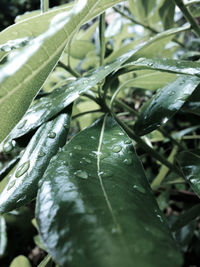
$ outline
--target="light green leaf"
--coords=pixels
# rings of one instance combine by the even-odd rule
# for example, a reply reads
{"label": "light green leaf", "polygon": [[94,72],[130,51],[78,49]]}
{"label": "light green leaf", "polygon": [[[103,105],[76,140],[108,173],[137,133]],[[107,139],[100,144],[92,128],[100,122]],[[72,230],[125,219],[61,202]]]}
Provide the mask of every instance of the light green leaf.
{"label": "light green leaf", "polygon": [[70,123],[70,115],[66,114],[60,114],[57,118],[44,124],[40,127],[32,138],[19,162],[16,167],[14,173],[9,177],[9,181],[0,195],[0,213],[5,213],[9,211],[13,210],[21,206],[30,202],[36,196],[38,188],[38,181],[41,179],[52,156],[56,154],[59,148],[65,144]]}
{"label": "light green leaf", "polygon": [[[0,85],[1,89],[0,94],[0,143],[4,139],[24,114],[30,105],[32,100],[40,89],[50,73],[53,69],[58,61],[66,45],[72,36],[82,24],[105,10],[105,8],[109,7],[119,2],[119,0],[112,1],[104,0],[88,0],[83,4],[79,0],[70,11],[60,13],[51,18],[50,22],[47,26],[47,30],[34,39],[23,49],[17,52],[11,52],[8,57],[8,61],[0,68]],[[29,32],[27,32],[26,36],[30,37]],[[40,27],[41,22],[40,19],[38,27]],[[15,32],[15,40],[17,35],[19,34]],[[21,28],[24,21],[22,21],[20,27]],[[35,17],[29,20],[33,20],[37,17]],[[25,20],[28,26],[28,21]]]}
{"label": "light green leaf", "polygon": [[1,258],[4,254],[6,250],[7,242],[7,237],[6,226],[6,222],[3,216],[0,216],[0,256]]}
{"label": "light green leaf", "polygon": [[181,258],[170,234],[162,214],[159,210],[144,173],[143,168],[134,150],[132,142],[111,116],[106,116],[94,123],[91,127],[84,130],[67,143],[51,162],[46,172],[37,197],[36,217],[41,237],[47,250],[56,262],[62,266],[80,266],[80,261],[82,266],[110,267],[155,266],[181,266]]}
{"label": "light green leaf", "polygon": [[155,94],[150,101],[145,104],[142,108],[142,110],[134,126],[135,132],[140,135],[144,135],[156,129],[166,122],[178,111],[193,92],[196,88],[200,82],[200,78],[183,75],[178,77],[175,81],[164,87]]}
{"label": "light green leaf", "polygon": [[38,266],[39,267],[51,267],[52,266],[51,261],[51,256],[49,255],[48,254]]}
{"label": "light green leaf", "polygon": [[31,265],[27,257],[26,257],[22,255],[19,255],[21,256],[16,256],[18,257],[14,258],[9,267],[20,267],[18,266],[23,267],[31,267]]}

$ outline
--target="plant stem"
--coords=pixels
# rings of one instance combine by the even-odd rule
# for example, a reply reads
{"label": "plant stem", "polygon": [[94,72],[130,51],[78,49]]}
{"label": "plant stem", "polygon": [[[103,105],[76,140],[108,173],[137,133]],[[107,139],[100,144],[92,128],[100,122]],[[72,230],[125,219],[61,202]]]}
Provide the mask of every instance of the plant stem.
{"label": "plant stem", "polygon": [[156,151],[154,150],[148,145],[138,136],[125,124],[114,114],[116,113],[112,113],[112,114],[121,127],[124,129],[129,136],[131,138],[136,142],[137,142],[139,146],[140,146],[147,152],[151,155],[161,163],[168,167],[169,169],[177,174],[181,177],[183,177],[183,175],[181,171],[175,165],[171,163],[167,160],[166,161],[165,157],[160,154]]}
{"label": "plant stem", "polygon": [[100,66],[102,66],[104,62],[105,52],[105,13],[104,13],[100,15],[99,20],[99,33],[100,49]]}
{"label": "plant stem", "polygon": [[[154,190],[155,190],[159,187],[166,176],[169,170],[169,168],[163,165],[162,165],[158,174],[151,184],[151,188]],[[168,161],[172,163],[173,163],[176,152],[177,154],[178,148],[179,147],[175,146],[174,147],[171,152],[168,158]]]}
{"label": "plant stem", "polygon": [[198,37],[200,37],[200,28],[196,21],[191,14],[182,1],[183,0],[173,0],[175,3],[179,8],[182,12],[185,18],[190,24],[193,29],[193,30]]}
{"label": "plant stem", "polygon": [[74,70],[69,66],[66,65],[60,61],[58,63],[59,68],[60,67],[61,67],[67,71],[72,75],[77,78],[81,77],[79,73]]}
{"label": "plant stem", "polygon": [[184,150],[187,148],[181,144],[175,139],[165,130],[162,128],[157,129],[167,138],[173,143],[181,149]]}
{"label": "plant stem", "polygon": [[102,109],[96,109],[94,110],[86,111],[73,116],[72,119],[75,119],[79,117],[90,113],[103,112]]}
{"label": "plant stem", "polygon": [[41,13],[44,13],[48,11],[49,7],[49,0],[40,0],[40,5]]}

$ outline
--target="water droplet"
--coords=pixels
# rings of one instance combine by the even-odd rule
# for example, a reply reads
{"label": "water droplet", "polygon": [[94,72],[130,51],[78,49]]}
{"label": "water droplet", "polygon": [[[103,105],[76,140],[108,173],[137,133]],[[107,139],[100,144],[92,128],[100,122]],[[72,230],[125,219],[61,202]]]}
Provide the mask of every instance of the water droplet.
{"label": "water droplet", "polygon": [[105,159],[105,158],[109,157],[110,154],[105,152],[100,155],[101,160]]}
{"label": "water droplet", "polygon": [[127,165],[131,165],[132,163],[132,159],[130,158],[128,159],[124,159],[123,163],[125,163]]}
{"label": "water droplet", "polygon": [[147,59],[143,57],[139,58],[136,62],[139,63]]}
{"label": "water droplet", "polygon": [[11,151],[13,148],[12,141],[8,141],[10,142],[5,143],[3,147],[3,151],[7,153]]}
{"label": "water droplet", "polygon": [[109,177],[113,176],[113,172],[110,170],[105,171],[107,172],[102,172],[101,176],[104,177]]}
{"label": "water droplet", "polygon": [[77,150],[81,150],[81,146],[79,145],[77,145],[73,147],[75,148],[73,149]]}
{"label": "water droplet", "polygon": [[149,66],[153,66],[153,63],[148,63]]}
{"label": "water droplet", "polygon": [[77,177],[84,179],[87,179],[88,177],[88,173],[85,171],[79,170],[74,173]]}
{"label": "water droplet", "polygon": [[107,65],[106,64],[105,69],[108,69],[110,67]]}
{"label": "water droplet", "polygon": [[112,151],[115,153],[119,153],[122,149],[123,148],[119,145],[117,145],[113,147]]}
{"label": "water droplet", "polygon": [[123,142],[126,144],[131,144],[132,142],[132,140],[130,139],[128,139]]}
{"label": "water droplet", "polygon": [[123,132],[119,132],[118,134],[119,136],[123,136],[125,134]]}
{"label": "water droplet", "polygon": [[111,233],[114,234],[118,233],[118,231],[114,226],[111,230]]}
{"label": "water droplet", "polygon": [[11,51],[11,47],[7,45],[5,45],[1,47],[1,50],[7,52]]}
{"label": "water droplet", "polygon": [[115,141],[118,139],[115,137],[114,137],[110,140]]}
{"label": "water droplet", "polygon": [[83,158],[83,159],[85,162],[90,164],[91,162],[91,160],[87,158]]}
{"label": "water droplet", "polygon": [[17,126],[18,130],[19,129],[23,128],[27,121],[28,120],[23,120],[25,121],[19,122],[19,124]]}
{"label": "water droplet", "polygon": [[7,190],[9,190],[15,185],[16,181],[17,180],[12,180],[8,185]]}
{"label": "water droplet", "polygon": [[95,139],[95,137],[93,136],[89,137],[92,139]]}
{"label": "water droplet", "polygon": [[17,170],[15,174],[15,177],[19,178],[20,177],[29,169],[30,165],[30,161],[26,161],[28,162],[24,162]]}
{"label": "water droplet", "polygon": [[146,193],[146,191],[142,186],[134,185],[133,188],[138,191],[142,193]]}
{"label": "water droplet", "polygon": [[73,154],[72,153],[71,151],[69,154],[69,155],[71,158]]}
{"label": "water droplet", "polygon": [[50,133],[49,131],[48,137],[52,139],[54,139],[56,137],[56,133],[52,131]]}
{"label": "water droplet", "polygon": [[44,157],[46,155],[45,152],[41,151],[40,151],[38,155],[38,157]]}

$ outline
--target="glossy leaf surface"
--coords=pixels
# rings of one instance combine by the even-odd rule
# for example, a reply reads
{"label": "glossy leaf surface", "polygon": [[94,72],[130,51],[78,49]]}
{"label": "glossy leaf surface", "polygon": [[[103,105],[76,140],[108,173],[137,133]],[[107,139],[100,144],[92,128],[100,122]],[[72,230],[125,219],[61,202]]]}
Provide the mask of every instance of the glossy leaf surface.
{"label": "glossy leaf surface", "polygon": [[[17,52],[12,52],[9,54],[7,62],[0,68],[0,85],[1,89],[0,94],[0,111],[1,115],[0,120],[0,142],[4,140],[4,139],[21,118],[29,107],[31,102],[40,89],[50,73],[53,69],[58,61],[66,45],[72,36],[84,22],[104,11],[105,6],[102,6],[101,0],[88,0],[83,3],[80,1],[76,2],[72,9],[67,12],[63,12],[56,15],[51,19],[46,31],[35,38],[24,48]],[[106,1],[108,6],[119,2],[114,0],[112,1]],[[97,5],[97,10],[94,9]]]}
{"label": "glossy leaf surface", "polygon": [[200,79],[196,77],[182,75],[182,76],[178,77],[175,81],[164,87],[160,90],[152,97],[151,101],[146,103],[143,107],[138,119],[135,124],[134,127],[135,132],[140,135],[144,135],[154,130],[159,127],[166,122],[179,110],[195,89],[198,85],[200,83]]}
{"label": "glossy leaf surface", "polygon": [[52,159],[46,172],[37,197],[36,217],[41,237],[47,250],[57,263],[62,266],[80,266],[80,261],[83,266],[109,267],[153,266],[181,266],[181,259],[168,230],[162,214],[159,210],[148,183],[142,166],[135,152],[131,141],[119,126],[111,117],[107,115],[77,135],[61,149],[56,156]]}
{"label": "glossy leaf surface", "polygon": [[19,137],[23,135],[31,130],[36,128],[44,122],[48,120],[57,114],[67,106],[75,100],[82,94],[93,87],[99,82],[100,82],[107,76],[111,73],[119,68],[132,54],[132,52],[126,54],[115,61],[105,66],[101,67],[97,69],[92,72],[86,77],[81,78],[69,84],[63,85],[62,87],[58,88],[51,94],[45,97],[43,97],[38,100],[31,106],[22,119],[16,126],[10,134],[6,140],[6,142],[11,139]]}
{"label": "glossy leaf surface", "polygon": [[61,114],[56,118],[52,121],[47,122],[40,127],[32,138],[25,151],[15,170],[9,179],[9,181],[0,195],[0,213],[4,213],[10,211],[27,203],[31,201],[36,196],[38,188],[38,182],[42,177],[45,170],[52,156],[56,154],[59,148],[65,144],[69,128],[70,120],[70,115],[66,114]]}
{"label": "glossy leaf surface", "polygon": [[195,150],[193,154],[193,151],[189,152],[186,151],[179,154],[178,161],[182,169],[184,175],[186,179],[190,184],[192,188],[200,198],[200,152],[199,150]]}
{"label": "glossy leaf surface", "polygon": [[191,75],[195,75],[200,76],[200,63],[196,62],[176,60],[170,59],[151,59],[143,58],[144,57],[140,58],[135,62],[130,63],[124,66],[130,70],[139,69],[137,68],[146,69],[152,69],[156,70],[169,72],[181,74]]}

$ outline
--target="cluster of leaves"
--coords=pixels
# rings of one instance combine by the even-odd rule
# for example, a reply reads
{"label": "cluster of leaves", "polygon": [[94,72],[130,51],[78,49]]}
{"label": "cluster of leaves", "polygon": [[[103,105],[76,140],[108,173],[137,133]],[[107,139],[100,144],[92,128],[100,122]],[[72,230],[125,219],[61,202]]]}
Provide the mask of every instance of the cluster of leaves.
{"label": "cluster of leaves", "polygon": [[[131,0],[127,1],[115,0],[82,0],[59,6],[44,13],[36,11],[18,17],[17,22],[0,33],[0,155],[2,159],[0,174],[0,251],[2,266],[31,266],[28,258],[18,254],[27,255],[34,266],[97,266],[101,267],[124,266],[179,266],[197,263],[200,251],[199,216],[200,206],[199,202],[200,190],[199,113],[200,101],[199,87],[200,81],[200,70],[198,44],[200,36],[200,29],[195,18],[199,16],[198,7],[200,1],[162,0]],[[22,248],[20,251],[16,243],[28,232],[32,232],[22,240]],[[174,12],[177,4],[181,11]],[[36,245],[37,253],[32,249]]]}

